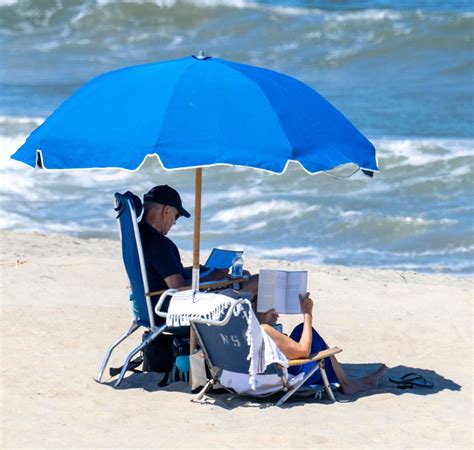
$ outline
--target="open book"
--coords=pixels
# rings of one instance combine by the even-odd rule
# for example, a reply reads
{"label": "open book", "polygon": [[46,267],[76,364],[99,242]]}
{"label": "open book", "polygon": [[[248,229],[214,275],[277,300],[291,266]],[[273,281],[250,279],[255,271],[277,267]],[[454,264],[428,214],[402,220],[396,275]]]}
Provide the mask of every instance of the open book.
{"label": "open book", "polygon": [[307,271],[289,271],[261,269],[259,276],[258,293],[257,312],[266,312],[273,308],[277,313],[290,314],[301,313],[299,298],[299,294],[305,295],[307,291]]}

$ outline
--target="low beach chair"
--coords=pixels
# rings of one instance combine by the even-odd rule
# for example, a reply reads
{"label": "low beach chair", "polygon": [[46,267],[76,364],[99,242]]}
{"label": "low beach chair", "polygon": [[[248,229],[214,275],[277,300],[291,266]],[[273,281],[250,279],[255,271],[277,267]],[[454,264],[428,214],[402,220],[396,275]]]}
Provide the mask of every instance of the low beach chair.
{"label": "low beach chair", "polygon": [[[220,313],[220,317],[211,319],[197,318],[190,314],[189,319],[191,326],[195,332],[199,343],[203,351],[211,376],[207,383],[194,399],[201,400],[208,390],[218,381],[225,386],[225,382],[222,380],[224,372],[236,374],[250,383],[251,359],[251,345],[255,345],[259,342],[254,335],[253,344],[249,342],[248,328],[252,326],[252,333],[259,332],[263,333],[248,300],[242,299],[232,299],[230,305]],[[341,349],[335,347],[310,356],[308,359],[288,360],[288,366],[305,364],[312,361],[316,362],[315,367],[306,374],[294,377],[287,374],[287,368],[280,363],[272,362],[267,360],[268,365],[263,372],[256,374],[256,377],[270,375],[275,375],[271,378],[275,384],[270,389],[271,393],[280,392],[284,393],[275,405],[280,406],[289,398],[298,391],[315,371],[320,370],[324,385],[324,389],[331,400],[336,401],[327,377],[324,365],[324,358],[339,353]],[[166,317],[160,310],[164,297],[159,300],[155,310],[159,316]],[[254,349],[252,351],[254,356],[263,350]],[[173,295],[173,290],[166,291],[164,295]],[[272,361],[281,361],[280,357],[276,356]],[[246,395],[258,395],[249,390]],[[172,296],[170,308],[173,301]]]}

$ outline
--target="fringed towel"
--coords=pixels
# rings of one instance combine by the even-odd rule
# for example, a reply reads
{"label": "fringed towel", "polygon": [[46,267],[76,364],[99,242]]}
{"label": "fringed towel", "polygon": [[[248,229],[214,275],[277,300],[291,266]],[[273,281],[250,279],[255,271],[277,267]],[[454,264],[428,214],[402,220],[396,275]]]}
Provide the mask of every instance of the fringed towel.
{"label": "fringed towel", "polygon": [[250,361],[249,374],[249,379],[248,381],[252,390],[256,390],[256,378],[258,374],[262,374],[270,364],[276,363],[286,368],[288,365],[288,360],[275,343],[262,329],[255,314],[251,308],[248,320],[249,324],[247,331],[247,340],[250,350],[248,357]]}
{"label": "fringed towel", "polygon": [[166,325],[172,327],[189,326],[191,320],[219,320],[230,305],[234,304],[235,300],[221,294],[211,293],[195,292],[191,289],[186,291],[178,292],[173,295],[169,305],[166,321]]}

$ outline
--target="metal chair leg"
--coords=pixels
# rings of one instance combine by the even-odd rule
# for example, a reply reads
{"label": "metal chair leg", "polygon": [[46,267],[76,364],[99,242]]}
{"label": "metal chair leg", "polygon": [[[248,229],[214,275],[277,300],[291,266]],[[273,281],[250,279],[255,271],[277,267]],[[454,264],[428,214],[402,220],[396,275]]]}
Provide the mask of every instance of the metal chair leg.
{"label": "metal chair leg", "polygon": [[117,388],[119,386],[127,370],[129,364],[134,355],[145,347],[159,335],[167,327],[164,325],[152,332],[136,347],[130,352],[125,360],[124,364],[117,380],[113,387]]}
{"label": "metal chair leg", "polygon": [[331,401],[336,402],[336,400],[331,388],[331,387],[328,381],[327,375],[325,369],[324,360],[321,360],[319,364],[321,372],[321,375],[323,382],[324,387],[327,394]]}
{"label": "metal chair leg", "polygon": [[325,369],[324,358],[316,364],[314,368],[307,373],[302,380],[297,383],[283,396],[279,400],[276,404],[276,406],[280,406],[292,395],[310,378],[315,371],[319,369],[321,371],[321,375],[323,382],[324,388],[327,394],[331,401],[336,402],[336,400],[329,383]]}
{"label": "metal chair leg", "polygon": [[131,326],[128,331],[119,338],[111,345],[107,351],[102,363],[98,374],[95,380],[100,383],[103,375],[103,373],[109,360],[113,350],[122,342],[129,336],[137,330],[140,326],[134,321],[133,321]]}
{"label": "metal chair leg", "polygon": [[281,397],[275,405],[279,407],[280,406],[291,396],[303,385],[306,380],[306,377],[299,382],[294,385]]}
{"label": "metal chair leg", "polygon": [[275,405],[276,406],[280,406],[299,389],[314,373],[315,372],[322,367],[318,364],[316,364],[302,379],[291,387],[289,389],[286,393],[286,394],[281,397]]}
{"label": "metal chair leg", "polygon": [[200,401],[207,391],[212,387],[215,382],[214,378],[210,379],[200,392],[198,393],[194,399],[194,401]]}

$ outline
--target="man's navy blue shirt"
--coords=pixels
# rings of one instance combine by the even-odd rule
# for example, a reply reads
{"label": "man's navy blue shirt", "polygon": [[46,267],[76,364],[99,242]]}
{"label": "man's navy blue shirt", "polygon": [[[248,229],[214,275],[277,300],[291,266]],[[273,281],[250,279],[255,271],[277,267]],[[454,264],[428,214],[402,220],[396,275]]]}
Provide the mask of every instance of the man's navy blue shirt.
{"label": "man's navy blue shirt", "polygon": [[187,280],[188,275],[182,264],[178,249],[174,243],[168,238],[159,232],[151,225],[143,221],[139,223],[139,228],[144,256],[149,286],[150,291],[160,291],[168,288],[164,278],[176,274],[180,274]]}

